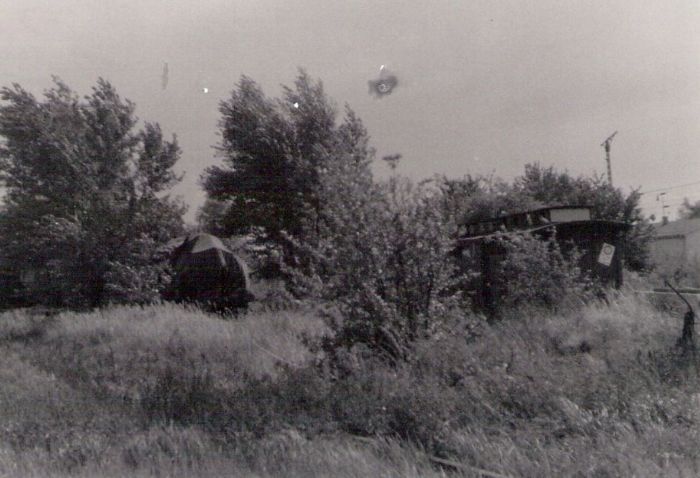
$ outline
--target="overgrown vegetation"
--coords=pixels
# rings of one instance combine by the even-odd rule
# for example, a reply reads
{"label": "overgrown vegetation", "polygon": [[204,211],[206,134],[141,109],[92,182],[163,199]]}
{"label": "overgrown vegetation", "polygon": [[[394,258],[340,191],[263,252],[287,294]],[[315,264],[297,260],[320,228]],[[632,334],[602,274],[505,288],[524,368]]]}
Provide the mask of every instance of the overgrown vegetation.
{"label": "overgrown vegetation", "polygon": [[[282,99],[268,99],[254,81],[244,77],[220,108],[224,167],[210,168],[202,179],[210,200],[200,212],[202,226],[221,235],[246,234],[247,253],[258,271],[258,301],[248,313],[228,321],[173,304],[105,308],[89,313],[64,312],[50,318],[17,310],[0,315],[0,348],[7,359],[0,368],[0,422],[0,473],[20,475],[312,476],[444,476],[446,467],[461,476],[663,475],[699,473],[700,457],[693,447],[700,422],[694,401],[700,394],[697,357],[675,347],[681,324],[637,297],[602,291],[577,267],[577,251],[562,251],[558,243],[521,236],[494,236],[507,253],[501,265],[503,312],[498,319],[485,320],[463,294],[476,270],[461,270],[453,253],[459,224],[547,205],[591,205],[595,218],[630,222],[628,267],[645,269],[649,226],[639,209],[636,191],[626,196],[597,177],[585,178],[531,164],[511,183],[485,177],[436,178],[416,184],[395,173],[400,154],[388,158],[394,172],[388,180],[375,180],[370,168],[374,153],[360,119],[347,107],[341,124],[321,85],[301,71],[293,88],[285,88]],[[156,125],[134,134],[133,104],[121,101],[110,84],[100,81],[92,95],[81,101],[60,82],[40,103],[19,87],[1,90],[0,132],[5,138],[0,165],[9,186],[8,206],[0,223],[10,262],[40,271],[29,283],[32,301],[68,306],[154,301],[168,273],[159,264],[159,246],[180,230],[180,206],[163,195],[176,180],[171,169],[179,153],[176,142],[164,142]],[[56,184],[45,182],[47,158],[59,172]],[[75,177],[87,173],[84,185]]]}
{"label": "overgrown vegetation", "polygon": [[700,395],[697,364],[675,351],[680,325],[678,318],[660,313],[640,299],[622,294],[609,302],[554,313],[530,310],[526,316],[515,312],[494,325],[477,319],[417,341],[409,360],[392,365],[354,348],[342,358],[342,368],[324,369],[321,355],[310,353],[305,343],[328,332],[313,308],[277,313],[256,312],[234,323],[208,317],[197,310],[170,306],[116,308],[92,314],[62,314],[52,318],[32,317],[21,311],[0,315],[0,346],[3,350],[0,445],[0,471],[9,476],[155,476],[166,472],[174,476],[301,476],[329,474],[344,476],[440,476],[440,466],[422,453],[456,462],[456,476],[479,476],[478,469],[509,476],[605,475],[610,476],[684,476],[698,474],[700,458],[694,446],[698,431],[697,399]]}
{"label": "overgrown vegetation", "polygon": [[295,283],[305,295],[332,307],[329,323],[334,333],[324,346],[349,348],[359,343],[392,358],[405,358],[408,346],[417,339],[430,336],[439,330],[449,310],[464,306],[451,255],[456,227],[439,207],[439,191],[395,177],[385,183],[361,187],[371,187],[369,201],[353,190],[357,183],[340,175],[333,175],[326,184],[326,205],[317,222],[317,232],[310,241],[296,244],[296,269],[292,271]]}
{"label": "overgrown vegetation", "polygon": [[[458,180],[437,177],[416,185],[396,174],[383,182],[373,178],[370,167],[374,154],[362,123],[348,107],[342,124],[336,125],[336,111],[319,82],[314,82],[301,70],[293,88],[285,87],[281,99],[269,99],[252,79],[243,77],[229,99],[221,103],[221,151],[226,167],[209,168],[203,181],[210,200],[199,214],[204,227],[224,234],[249,233],[258,238],[259,275],[282,278],[294,296],[323,301],[331,310],[329,324],[334,332],[325,349],[361,345],[392,358],[404,357],[414,341],[438,333],[446,316],[470,307],[461,295],[464,278],[459,276],[452,254],[458,224],[520,211],[537,206],[570,204],[592,206],[593,219],[624,221],[634,225],[627,244],[627,265],[638,270],[648,266],[647,247],[650,236],[648,223],[639,210],[637,191],[626,196],[599,177],[577,177],[538,165],[526,165],[525,173],[510,184],[496,179],[471,176]],[[577,271],[557,250],[527,241],[507,246],[515,261],[505,265],[524,287],[509,284],[507,301],[514,305],[532,301],[555,307],[565,295],[560,290],[578,290],[581,300],[594,296],[593,283]],[[394,155],[390,161],[394,170],[401,155]],[[531,280],[541,281],[535,285],[524,285]]]}
{"label": "overgrown vegetation", "polygon": [[593,219],[617,221],[629,223],[632,227],[626,238],[626,267],[636,271],[644,271],[651,268],[649,249],[652,231],[651,224],[648,218],[644,216],[639,205],[640,196],[639,191],[635,190],[626,195],[620,189],[611,187],[601,175],[575,177],[567,172],[558,171],[552,166],[546,167],[537,163],[526,165],[523,174],[517,177],[510,183],[491,177],[470,176],[460,179],[450,179],[444,178],[441,182],[445,207],[460,223],[484,220],[546,206],[591,206]]}
{"label": "overgrown vegetation", "polygon": [[552,308],[595,301],[603,296],[603,287],[587,272],[579,267],[581,253],[574,248],[568,251],[563,251],[554,234],[548,238],[539,238],[526,233],[515,235],[496,235],[494,240],[504,251],[505,257],[501,264],[497,276],[501,279],[492,286],[500,288],[502,307],[513,309],[520,307],[536,306]]}

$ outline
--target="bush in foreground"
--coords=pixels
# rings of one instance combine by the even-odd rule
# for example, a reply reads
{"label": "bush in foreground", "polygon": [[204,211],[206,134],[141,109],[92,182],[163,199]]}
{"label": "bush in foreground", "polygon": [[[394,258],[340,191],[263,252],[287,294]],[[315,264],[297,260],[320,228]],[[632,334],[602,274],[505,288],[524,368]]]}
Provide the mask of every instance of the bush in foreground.
{"label": "bush in foreground", "polygon": [[505,256],[497,273],[499,280],[497,286],[502,291],[500,308],[513,308],[527,306],[535,306],[555,308],[575,303],[590,302],[601,296],[603,291],[601,286],[585,271],[579,265],[582,254],[575,249],[564,252],[554,236],[544,239],[527,234],[498,236],[495,240],[504,250]]}
{"label": "bush in foreground", "polygon": [[328,324],[333,334],[325,341],[324,348],[332,355],[336,349],[349,349],[358,344],[392,360],[404,359],[414,341],[433,335],[442,327],[442,320],[450,311],[463,305],[450,253],[456,228],[439,207],[440,192],[426,185],[417,185],[396,176],[385,183],[369,184],[361,181],[341,163],[337,165],[340,171],[330,171],[324,179],[325,206],[317,220],[317,234],[309,241],[297,244],[297,268],[291,272],[301,293],[329,306]]}

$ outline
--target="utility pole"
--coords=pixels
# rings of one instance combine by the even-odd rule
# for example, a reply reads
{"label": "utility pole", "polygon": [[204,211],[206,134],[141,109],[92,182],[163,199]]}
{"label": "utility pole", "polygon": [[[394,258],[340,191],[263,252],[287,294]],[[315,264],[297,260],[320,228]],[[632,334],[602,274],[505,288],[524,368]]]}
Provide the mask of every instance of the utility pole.
{"label": "utility pole", "polygon": [[605,150],[606,154],[607,170],[608,181],[611,187],[613,185],[612,180],[612,175],[611,164],[610,153],[611,143],[613,139],[618,132],[616,131],[608,137],[601,145]]}
{"label": "utility pole", "polygon": [[668,222],[668,218],[666,215],[666,209],[670,207],[665,204],[665,200],[666,192],[660,192],[662,193],[657,194],[657,201],[661,201],[661,208],[662,216],[661,214],[662,224],[664,225]]}

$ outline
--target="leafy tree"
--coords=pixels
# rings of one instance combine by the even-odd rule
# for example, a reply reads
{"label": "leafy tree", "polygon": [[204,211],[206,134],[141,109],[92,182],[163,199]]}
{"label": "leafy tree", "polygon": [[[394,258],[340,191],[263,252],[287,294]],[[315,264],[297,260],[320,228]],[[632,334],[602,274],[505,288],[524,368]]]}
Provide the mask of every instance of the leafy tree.
{"label": "leafy tree", "polygon": [[566,172],[560,172],[551,166],[546,168],[537,164],[526,164],[524,174],[514,180],[514,187],[519,191],[547,206],[564,205],[584,205],[592,207],[592,214],[594,219],[625,221],[631,222],[635,217],[635,210],[626,205],[626,201],[631,198],[633,204],[637,204],[639,197],[638,193],[633,192],[627,197],[618,189],[612,187],[603,176],[583,177],[574,177]]}
{"label": "leafy tree", "polygon": [[0,176],[6,187],[5,211],[0,218],[0,233],[8,260],[16,270],[35,272],[28,289],[33,301],[61,305],[99,305],[112,300],[145,300],[155,295],[164,276],[156,264],[158,247],[181,230],[184,207],[164,194],[179,180],[172,169],[181,154],[176,139],[165,140],[158,124],[146,123],[141,130],[136,130],[135,105],[129,101],[121,99],[112,85],[100,78],[90,96],[80,98],[63,82],[54,78],[54,85],[40,101],[18,84],[0,90],[0,135],[3,139],[0,149]]}
{"label": "leafy tree", "polygon": [[442,205],[448,215],[459,224],[491,219],[502,215],[511,214],[543,206],[543,204],[535,200],[527,194],[518,190],[511,185],[501,180],[491,177],[474,176],[468,175],[461,179],[437,178],[437,182],[442,193],[443,198]]}
{"label": "leafy tree", "polygon": [[225,222],[227,213],[231,205],[231,201],[222,201],[211,198],[207,198],[204,203],[200,208],[197,214],[197,223],[200,229],[217,236],[225,236],[227,231],[226,223]]}
{"label": "leafy tree", "polygon": [[695,203],[691,203],[688,198],[684,198],[684,200],[679,210],[679,214],[682,218],[687,219],[691,219],[700,218],[700,201],[696,201]]}
{"label": "leafy tree", "polygon": [[257,84],[249,78],[242,77],[230,98],[220,104],[221,119],[219,124],[222,138],[219,150],[225,165],[208,168],[203,177],[203,185],[210,199],[227,205],[224,212],[215,211],[220,218],[212,221],[213,203],[209,203],[205,216],[227,235],[259,231],[274,244],[286,245],[286,234],[299,238],[312,233],[316,223],[313,217],[320,217],[323,204],[319,195],[321,175],[328,166],[329,151],[334,157],[353,162],[367,171],[374,152],[368,145],[368,136],[361,122],[350,108],[346,107],[342,123],[337,125],[336,110],[326,95],[321,83],[312,81],[301,69],[292,88],[284,87],[282,98],[268,99]]}

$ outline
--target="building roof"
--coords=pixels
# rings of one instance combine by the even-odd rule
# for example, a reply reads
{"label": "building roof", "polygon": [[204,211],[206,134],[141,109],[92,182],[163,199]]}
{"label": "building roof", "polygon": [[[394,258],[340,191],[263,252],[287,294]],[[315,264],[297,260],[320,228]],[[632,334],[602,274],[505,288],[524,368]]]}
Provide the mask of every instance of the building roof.
{"label": "building roof", "polygon": [[658,224],[654,226],[654,238],[660,238],[672,236],[683,236],[700,230],[700,218],[696,218],[694,219],[682,219],[671,222],[664,225]]}

